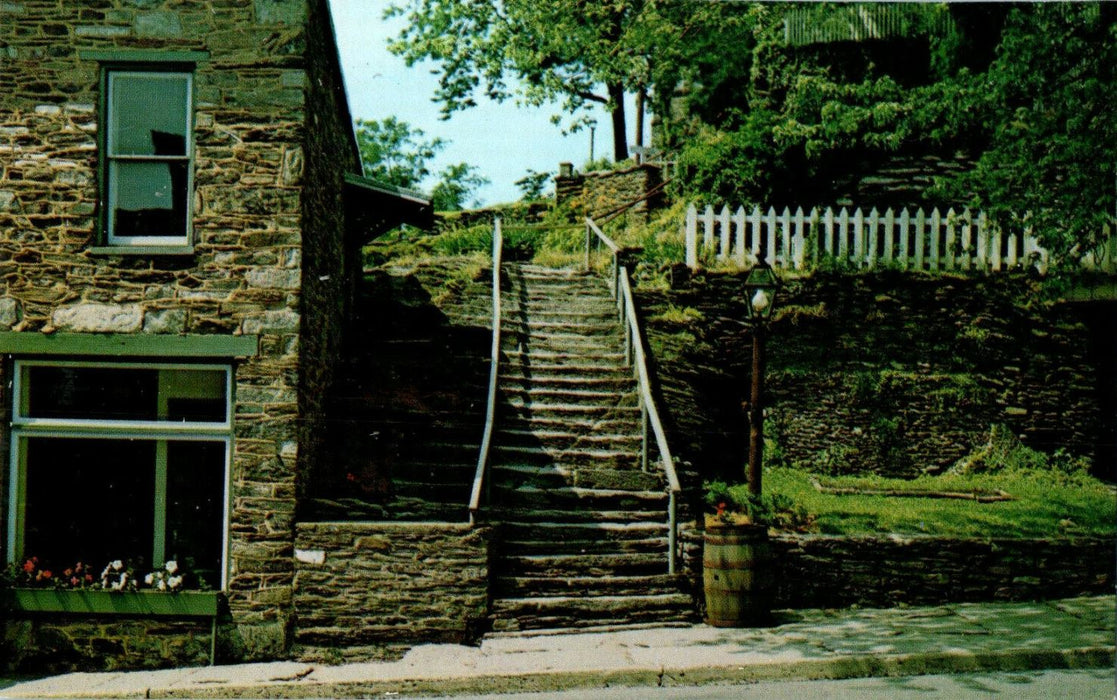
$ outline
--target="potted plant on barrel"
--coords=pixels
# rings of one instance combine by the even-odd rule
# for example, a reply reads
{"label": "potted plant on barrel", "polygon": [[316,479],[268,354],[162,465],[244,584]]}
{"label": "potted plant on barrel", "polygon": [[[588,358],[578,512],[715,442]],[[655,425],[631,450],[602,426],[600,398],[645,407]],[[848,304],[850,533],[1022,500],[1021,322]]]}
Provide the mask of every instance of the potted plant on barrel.
{"label": "potted plant on barrel", "polygon": [[721,481],[705,483],[708,512],[705,518],[703,573],[707,623],[714,626],[729,627],[760,626],[769,623],[774,591],[773,563],[769,535],[769,527],[798,530],[809,528],[811,519],[804,509],[787,497],[778,494],[761,496],[749,493],[746,486],[732,487]]}

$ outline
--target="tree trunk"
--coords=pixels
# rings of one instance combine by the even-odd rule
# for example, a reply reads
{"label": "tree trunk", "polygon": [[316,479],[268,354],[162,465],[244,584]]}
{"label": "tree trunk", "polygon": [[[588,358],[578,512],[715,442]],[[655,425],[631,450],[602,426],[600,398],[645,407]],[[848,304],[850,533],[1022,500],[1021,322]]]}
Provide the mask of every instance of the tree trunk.
{"label": "tree trunk", "polygon": [[613,130],[614,154],[614,160],[619,162],[628,159],[628,152],[626,132],[626,121],[624,103],[625,92],[623,85],[616,83],[611,83],[607,87],[611,105],[611,118]]}

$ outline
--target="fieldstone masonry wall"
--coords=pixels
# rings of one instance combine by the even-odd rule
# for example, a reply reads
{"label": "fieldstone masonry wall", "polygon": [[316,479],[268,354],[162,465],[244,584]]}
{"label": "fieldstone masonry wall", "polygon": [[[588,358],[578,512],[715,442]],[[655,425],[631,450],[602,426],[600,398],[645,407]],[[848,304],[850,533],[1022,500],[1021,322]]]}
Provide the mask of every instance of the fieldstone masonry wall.
{"label": "fieldstone masonry wall", "polygon": [[490,530],[463,525],[422,523],[299,523],[297,530],[297,570],[295,593],[298,643],[313,655],[315,649],[373,646],[383,649],[423,642],[467,643],[476,639],[484,629],[488,604],[488,574]]}
{"label": "fieldstone masonry wall", "polygon": [[8,621],[0,644],[5,672],[51,674],[75,671],[93,672],[120,669],[148,669],[208,664],[211,644],[211,627],[209,621],[201,621],[54,615]]}
{"label": "fieldstone masonry wall", "polygon": [[631,204],[627,214],[632,221],[647,222],[648,212],[662,201],[662,194],[648,196],[662,183],[662,170],[658,165],[643,164],[614,171],[599,171],[582,174],[574,173],[571,169],[568,175],[565,167],[556,178],[556,205],[560,206],[566,203],[574,204],[581,211],[594,218],[600,218],[623,206]]}
{"label": "fieldstone masonry wall", "polygon": [[825,608],[855,605],[881,607],[975,601],[1051,599],[1112,593],[1116,563],[1113,541],[1104,539],[996,540],[956,540],[928,537],[837,537],[814,535],[781,535],[773,538],[773,567],[776,607],[803,608]]}
{"label": "fieldstone masonry wall", "polygon": [[[313,109],[316,129],[336,128],[341,118],[325,114],[338,105],[322,97],[308,105],[308,63],[321,79],[337,61],[326,25],[306,33],[309,8],[324,22],[325,3],[318,0],[199,0],[187,3],[158,0],[92,0],[85,2],[18,0],[0,2],[0,263],[0,330],[28,333],[258,334],[259,353],[236,366],[235,440],[231,484],[229,605],[238,646],[249,657],[274,657],[285,649],[291,605],[300,369],[300,332],[306,332],[300,291],[305,277],[304,225],[309,212],[315,216],[316,254],[338,250],[328,231],[340,232],[340,176],[345,164],[335,135],[308,140],[306,125]],[[209,52],[195,69],[195,148],[193,254],[177,256],[110,254],[96,248],[99,63],[80,57],[83,49],[141,49]],[[314,327],[319,355],[336,349],[332,319]],[[329,181],[307,152],[307,143],[320,150],[335,174]],[[321,283],[311,301],[318,306],[334,290]],[[322,377],[302,377],[308,396]]]}
{"label": "fieldstone masonry wall", "polygon": [[[780,451],[768,457],[808,462],[818,471],[837,473],[874,472],[906,477],[943,470],[987,440],[992,423],[1005,424],[1030,447],[1050,452],[1061,448],[1092,458],[1114,433],[1113,417],[1100,410],[1107,387],[1101,367],[1113,361],[1094,337],[1107,331],[1073,305],[1052,306],[1039,300],[1030,280],[1023,277],[972,278],[919,276],[897,274],[847,275],[818,274],[786,283],[769,332],[766,383],[768,415],[764,431]],[[638,291],[674,452],[705,475],[741,479],[749,435],[742,405],[747,399],[751,354],[741,275],[709,272],[691,278],[681,270],[673,289],[665,292]]]}

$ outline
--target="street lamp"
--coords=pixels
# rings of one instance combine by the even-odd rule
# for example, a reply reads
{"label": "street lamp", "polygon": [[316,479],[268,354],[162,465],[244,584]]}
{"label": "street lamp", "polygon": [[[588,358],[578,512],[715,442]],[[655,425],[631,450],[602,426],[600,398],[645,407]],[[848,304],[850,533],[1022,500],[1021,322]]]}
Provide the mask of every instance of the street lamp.
{"label": "street lamp", "polygon": [[762,395],[764,364],[764,330],[774,308],[780,281],[766,261],[761,261],[750,270],[744,283],[748,318],[753,330],[751,394],[748,413],[750,429],[748,472],[748,486],[750,495],[760,496],[762,492],[761,474],[763,454],[763,410]]}

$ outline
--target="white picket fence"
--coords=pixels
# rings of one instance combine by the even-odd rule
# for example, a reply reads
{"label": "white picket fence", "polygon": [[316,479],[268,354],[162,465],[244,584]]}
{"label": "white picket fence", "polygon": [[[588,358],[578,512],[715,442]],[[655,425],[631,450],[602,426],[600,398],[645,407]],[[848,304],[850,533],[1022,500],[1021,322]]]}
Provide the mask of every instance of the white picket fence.
{"label": "white picket fence", "polygon": [[[732,212],[727,204],[718,211],[708,204],[701,213],[693,204],[687,209],[685,225],[686,264],[694,270],[705,259],[747,268],[764,258],[777,269],[805,269],[827,259],[862,269],[895,267],[907,270],[950,271],[998,271],[1033,265],[1045,272],[1050,256],[1029,231],[1004,232],[988,224],[984,213],[973,214],[968,208],[957,214],[953,208],[942,214],[938,209],[894,212],[890,207],[882,214],[874,207],[870,212],[813,208],[806,214],[801,207],[793,213],[786,207],[780,214],[770,207],[765,213],[757,206],[747,213],[742,206]],[[1109,236],[1105,245],[1084,255],[1083,264],[1085,268],[1117,272],[1117,237]]]}

